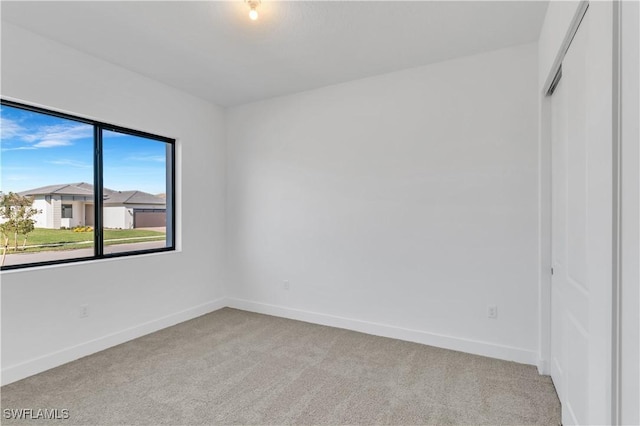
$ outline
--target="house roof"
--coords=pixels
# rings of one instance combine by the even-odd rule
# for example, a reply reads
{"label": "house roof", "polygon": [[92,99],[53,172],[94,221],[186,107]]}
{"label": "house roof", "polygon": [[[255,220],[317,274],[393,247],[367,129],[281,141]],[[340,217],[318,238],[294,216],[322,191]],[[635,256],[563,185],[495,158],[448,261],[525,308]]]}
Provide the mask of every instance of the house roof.
{"label": "house roof", "polygon": [[55,194],[60,195],[68,195],[93,196],[93,185],[82,182],[80,183],[51,185],[20,192],[20,195],[24,196],[43,195],[51,195]]}
{"label": "house roof", "polygon": [[105,197],[104,204],[157,204],[166,205],[166,199],[141,191],[133,190],[131,191],[113,191],[108,194],[105,191]]}
{"label": "house roof", "polygon": [[[107,188],[103,188],[104,200],[104,204],[146,204],[165,205],[166,201],[164,197],[158,196],[138,190],[118,191]],[[20,195],[26,196],[45,195],[59,195],[92,197],[94,192],[91,184],[82,182],[78,183],[50,185],[21,192]]]}

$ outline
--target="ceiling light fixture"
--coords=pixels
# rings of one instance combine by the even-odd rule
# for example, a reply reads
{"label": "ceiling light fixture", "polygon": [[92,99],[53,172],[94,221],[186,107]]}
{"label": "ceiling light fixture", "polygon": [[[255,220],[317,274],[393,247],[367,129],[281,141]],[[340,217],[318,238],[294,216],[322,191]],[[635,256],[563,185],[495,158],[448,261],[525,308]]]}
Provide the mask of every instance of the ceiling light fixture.
{"label": "ceiling light fixture", "polygon": [[245,2],[249,5],[250,9],[249,14],[249,18],[254,21],[258,19],[258,17],[257,6],[262,2],[259,0],[245,0]]}

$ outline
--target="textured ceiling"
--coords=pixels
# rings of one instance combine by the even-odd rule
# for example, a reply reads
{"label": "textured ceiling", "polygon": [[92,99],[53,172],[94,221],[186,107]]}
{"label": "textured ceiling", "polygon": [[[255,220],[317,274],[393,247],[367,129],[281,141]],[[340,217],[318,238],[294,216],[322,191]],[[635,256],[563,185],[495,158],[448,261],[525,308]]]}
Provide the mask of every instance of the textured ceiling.
{"label": "textured ceiling", "polygon": [[254,22],[247,18],[248,6],[241,0],[218,2],[167,1],[121,2],[17,2],[2,0],[2,19],[82,51],[150,77],[223,106],[230,106],[436,62],[537,40],[547,6],[545,1],[472,1],[468,2],[448,1],[305,2],[297,1],[288,2],[264,0],[259,8],[260,18]]}

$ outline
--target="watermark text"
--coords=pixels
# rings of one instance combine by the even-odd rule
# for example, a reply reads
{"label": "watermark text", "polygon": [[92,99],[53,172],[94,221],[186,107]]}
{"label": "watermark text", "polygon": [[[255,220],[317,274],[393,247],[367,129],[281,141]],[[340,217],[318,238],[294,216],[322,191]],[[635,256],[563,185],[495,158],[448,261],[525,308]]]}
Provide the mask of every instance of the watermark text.
{"label": "watermark text", "polygon": [[69,409],[45,408],[23,408],[13,409],[5,408],[3,411],[3,418],[7,420],[13,419],[14,420],[65,420],[70,418]]}

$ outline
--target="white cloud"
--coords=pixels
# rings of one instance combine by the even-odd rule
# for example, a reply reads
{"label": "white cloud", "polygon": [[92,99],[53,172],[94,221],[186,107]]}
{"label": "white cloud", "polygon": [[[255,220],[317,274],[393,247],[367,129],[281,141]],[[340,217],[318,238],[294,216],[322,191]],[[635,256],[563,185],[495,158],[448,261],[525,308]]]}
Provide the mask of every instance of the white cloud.
{"label": "white cloud", "polygon": [[21,146],[23,147],[9,148],[2,148],[2,151],[10,151],[27,150],[33,150],[37,149],[36,147],[32,146]]}
{"label": "white cloud", "polygon": [[69,159],[62,159],[58,160],[48,161],[48,163],[56,165],[66,166],[86,169],[87,168],[92,168],[92,165],[90,164],[75,160]]}
{"label": "white cloud", "polygon": [[[3,151],[48,148],[52,148],[72,145],[77,140],[93,137],[93,127],[89,125],[78,123],[73,123],[45,126],[41,126],[31,129],[25,128],[12,119],[2,118],[1,127],[3,143]],[[18,141],[27,144],[17,147],[14,143]],[[10,144],[15,146],[5,147]]]}
{"label": "white cloud", "polygon": [[23,137],[26,142],[36,143],[33,145],[41,148],[45,148],[71,145],[75,140],[88,138],[93,135],[93,127],[85,124],[74,124],[65,124],[49,126],[43,126],[37,129],[33,132]]}
{"label": "white cloud", "polygon": [[10,139],[23,136],[25,133],[25,129],[21,126],[15,121],[4,117],[0,117],[0,136],[3,140]]}
{"label": "white cloud", "polygon": [[155,162],[165,162],[165,156],[157,155],[133,155],[135,156],[130,156],[126,157],[126,160],[133,161]]}
{"label": "white cloud", "polygon": [[43,140],[33,145],[33,147],[40,148],[48,148],[73,145],[72,144],[72,142],[68,140],[52,139],[46,139],[48,140]]}

